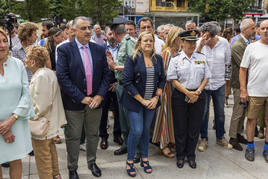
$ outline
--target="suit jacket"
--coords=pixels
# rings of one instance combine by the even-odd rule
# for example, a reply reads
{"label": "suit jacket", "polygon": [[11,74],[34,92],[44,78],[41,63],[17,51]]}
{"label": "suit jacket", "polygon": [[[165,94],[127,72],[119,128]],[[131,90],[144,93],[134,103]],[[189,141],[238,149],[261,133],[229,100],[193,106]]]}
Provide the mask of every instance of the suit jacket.
{"label": "suit jacket", "polygon": [[[124,66],[123,77],[122,84],[123,82],[124,90],[122,96],[121,101],[125,107],[126,108],[131,111],[137,112],[141,110],[143,106],[143,105],[134,98],[135,95],[139,94],[143,97],[144,97],[146,85],[146,79],[147,77],[146,68],[143,55],[137,55],[137,57],[133,61],[132,57],[128,57]],[[166,81],[165,76],[162,59],[161,55],[157,55],[152,59],[155,73],[154,82],[154,87],[153,98],[155,95],[155,91],[156,93],[157,88],[159,88],[163,89]],[[157,108],[160,104],[160,101],[159,99],[157,106]]]}
{"label": "suit jacket", "polygon": [[[81,103],[82,99],[87,96],[87,91],[85,73],[84,67],[80,53],[77,45],[74,39],[73,41],[62,45],[59,47],[57,52],[58,56],[56,71],[59,83],[61,87],[64,108],[68,110],[80,110],[84,109],[85,105]],[[92,93],[89,97],[93,97],[96,95],[101,95],[103,98],[109,87],[109,79],[110,73],[108,67],[105,51],[105,49],[99,45],[91,42],[89,42],[89,47],[91,52],[92,58],[93,68]]]}
{"label": "suit jacket", "polygon": [[231,51],[231,63],[232,69],[230,83],[231,87],[235,88],[240,89],[239,76],[240,64],[242,60],[244,52],[247,46],[247,45],[243,38],[240,36],[237,41],[233,44]]}
{"label": "suit jacket", "polygon": [[32,136],[33,138],[41,140],[48,139],[50,139],[56,136],[57,134],[58,129],[63,125],[67,123],[63,106],[60,90],[58,83],[57,78],[54,72],[51,70],[47,68],[40,68],[35,72],[33,76],[29,87],[30,89],[30,95],[31,93],[33,103],[34,111],[36,115],[35,119],[40,119],[38,118],[44,117],[48,119],[49,121],[49,127],[48,132],[45,137],[41,138],[40,137]]}

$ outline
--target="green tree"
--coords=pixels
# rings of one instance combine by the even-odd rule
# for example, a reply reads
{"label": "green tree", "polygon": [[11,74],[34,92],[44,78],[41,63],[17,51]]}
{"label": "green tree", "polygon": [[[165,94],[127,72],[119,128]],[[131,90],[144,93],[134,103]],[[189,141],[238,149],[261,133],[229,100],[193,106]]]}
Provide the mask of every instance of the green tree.
{"label": "green tree", "polygon": [[227,18],[241,19],[243,16],[243,14],[255,0],[188,0],[189,6],[189,10],[193,12],[199,12],[204,19],[204,20],[208,21],[209,20],[218,20],[216,21],[224,20]]}
{"label": "green tree", "polygon": [[0,8],[1,6],[0,11],[0,19],[3,19],[4,17],[8,12],[8,8],[6,0],[0,0]]}
{"label": "green tree", "polygon": [[118,14],[118,9],[121,5],[121,1],[119,0],[112,0],[114,1],[108,0],[81,0],[81,5],[80,3],[81,11],[81,15],[86,15],[84,16],[92,17],[94,23],[98,23],[101,25],[103,25],[107,23],[112,22],[114,16],[115,18]]}
{"label": "green tree", "polygon": [[26,0],[23,2],[18,2],[14,0],[11,0],[11,11],[17,14],[20,14],[22,18],[27,19],[30,21],[33,21],[40,20],[40,18],[49,17],[49,11],[48,6],[49,4],[48,0]]}
{"label": "green tree", "polygon": [[232,0],[232,5],[230,9],[230,17],[234,19],[234,20],[238,20],[242,19],[243,15],[243,13],[249,9],[250,5],[254,3],[256,1],[254,0]]}

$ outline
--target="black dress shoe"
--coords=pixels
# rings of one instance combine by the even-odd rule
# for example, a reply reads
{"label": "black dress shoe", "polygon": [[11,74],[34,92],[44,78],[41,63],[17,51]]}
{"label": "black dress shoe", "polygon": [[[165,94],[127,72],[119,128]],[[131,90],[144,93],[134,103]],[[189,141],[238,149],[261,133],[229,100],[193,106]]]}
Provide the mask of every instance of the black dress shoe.
{"label": "black dress shoe", "polygon": [[121,136],[117,136],[119,137],[114,137],[114,140],[113,141],[118,144],[121,145],[122,145],[124,141],[123,140]]}
{"label": "black dress shoe", "polygon": [[101,142],[100,143],[100,148],[104,150],[108,148],[108,142],[106,138],[102,138]]}
{"label": "black dress shoe", "polygon": [[189,166],[193,169],[195,169],[197,165],[196,164],[195,160],[188,160]]}
{"label": "black dress shoe", "polygon": [[114,155],[122,155],[126,153],[127,153],[127,148],[126,147],[122,148],[122,147],[114,151]]}
{"label": "black dress shoe", "polygon": [[177,163],[177,167],[179,168],[183,168],[184,164],[184,160],[178,160]]}
{"label": "black dress shoe", "polygon": [[74,171],[69,171],[69,179],[79,179],[79,177],[76,170]]}
{"label": "black dress shoe", "polygon": [[0,164],[5,168],[6,168],[10,167],[9,163],[8,162],[6,163]]}
{"label": "black dress shoe", "polygon": [[239,151],[243,151],[243,148],[242,147],[240,143],[239,145],[238,139],[232,138],[230,138],[229,143],[234,147],[232,148]]}
{"label": "black dress shoe", "polygon": [[264,150],[263,153],[264,158],[267,163],[268,163],[268,150]]}
{"label": "black dress shoe", "polygon": [[141,158],[141,154],[140,153],[136,153],[136,156],[135,154],[133,162],[135,163],[139,163]]}
{"label": "black dress shoe", "polygon": [[247,148],[246,150],[245,157],[248,161],[254,161],[255,157],[255,150],[251,148]]}
{"label": "black dress shoe", "polygon": [[93,176],[98,177],[102,176],[101,175],[101,170],[99,168],[96,164],[97,163],[93,163],[89,164],[89,167],[88,167],[91,171]]}
{"label": "black dress shoe", "polygon": [[248,144],[248,141],[244,138],[245,137],[239,134],[237,134],[237,138],[238,142],[244,144]]}

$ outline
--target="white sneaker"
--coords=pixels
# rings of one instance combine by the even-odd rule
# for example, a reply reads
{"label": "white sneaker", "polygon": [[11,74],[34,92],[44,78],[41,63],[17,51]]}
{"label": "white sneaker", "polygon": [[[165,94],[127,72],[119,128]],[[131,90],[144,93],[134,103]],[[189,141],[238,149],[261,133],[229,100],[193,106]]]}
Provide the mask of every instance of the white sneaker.
{"label": "white sneaker", "polygon": [[198,146],[198,151],[203,152],[207,149],[208,143],[206,140],[207,139],[201,139],[201,141]]}
{"label": "white sneaker", "polygon": [[86,151],[86,143],[80,145],[80,150],[82,151]]}

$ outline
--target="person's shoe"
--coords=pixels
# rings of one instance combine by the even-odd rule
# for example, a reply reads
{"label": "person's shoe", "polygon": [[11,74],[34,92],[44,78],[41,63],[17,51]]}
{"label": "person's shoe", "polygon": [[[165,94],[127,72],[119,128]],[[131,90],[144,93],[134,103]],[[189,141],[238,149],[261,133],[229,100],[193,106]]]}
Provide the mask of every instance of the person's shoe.
{"label": "person's shoe", "polygon": [[189,166],[193,169],[195,169],[197,165],[196,164],[195,160],[188,160]]}
{"label": "person's shoe", "polygon": [[139,163],[141,158],[141,154],[140,153],[136,153],[136,156],[135,154],[133,162],[135,163]]}
{"label": "person's shoe", "polygon": [[79,179],[79,177],[76,170],[74,171],[69,171],[69,179]]}
{"label": "person's shoe", "polygon": [[0,164],[5,168],[9,168],[10,166],[10,164],[8,162],[6,163]]}
{"label": "person's shoe", "polygon": [[179,168],[183,168],[184,164],[185,161],[183,160],[178,160],[177,163],[177,167]]}
{"label": "person's shoe", "polygon": [[268,150],[264,150],[263,152],[263,156],[266,162],[268,163]]}
{"label": "person's shoe", "polygon": [[91,165],[90,163],[88,167],[89,169],[90,170],[91,170],[93,176],[98,177],[102,176],[101,175],[101,171],[97,165],[95,164],[97,163],[91,163]]}
{"label": "person's shoe", "polygon": [[262,128],[261,127],[258,133],[258,138],[260,139],[264,139],[264,129]]}
{"label": "person's shoe", "polygon": [[122,155],[127,153],[127,148],[126,147],[122,148],[122,147],[114,151],[114,155]]}
{"label": "person's shoe", "polygon": [[218,145],[222,146],[227,149],[232,149],[233,146],[224,138],[226,137],[222,137],[222,139],[217,139],[216,142]]}
{"label": "person's shoe", "polygon": [[245,158],[249,161],[254,161],[255,157],[255,150],[252,148],[247,148],[245,154]]}
{"label": "person's shoe", "polygon": [[108,143],[107,138],[102,138],[100,144],[100,148],[104,150],[106,150],[108,147]]}
{"label": "person's shoe", "polygon": [[117,136],[119,137],[114,137],[113,141],[118,144],[121,145],[122,145],[124,141],[123,140],[121,136]]}
{"label": "person's shoe", "polygon": [[170,158],[174,158],[175,156],[175,155],[171,150],[169,147],[164,147],[161,151],[161,152],[165,157]]}
{"label": "person's shoe", "polygon": [[82,151],[86,151],[86,143],[82,144],[80,144],[80,150]]}
{"label": "person's shoe", "polygon": [[239,134],[237,134],[237,138],[238,142],[244,144],[248,144],[248,141],[244,138],[245,137]]}
{"label": "person's shoe", "polygon": [[240,143],[239,145],[238,139],[232,138],[230,138],[229,142],[233,147],[234,149],[239,151],[243,151],[243,149],[241,145]]}
{"label": "person's shoe", "polygon": [[147,161],[141,160],[140,166],[144,168],[144,172],[148,174],[152,173],[152,167],[150,165],[148,159]]}
{"label": "person's shoe", "polygon": [[126,170],[128,175],[132,177],[135,177],[136,175],[136,170],[134,166],[134,165],[133,161],[131,164],[129,161],[126,161]]}
{"label": "person's shoe", "polygon": [[198,146],[198,151],[203,152],[207,149],[208,143],[205,138],[203,140],[202,138]]}

